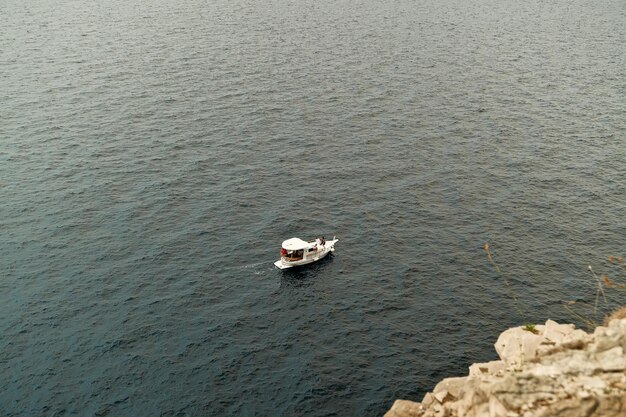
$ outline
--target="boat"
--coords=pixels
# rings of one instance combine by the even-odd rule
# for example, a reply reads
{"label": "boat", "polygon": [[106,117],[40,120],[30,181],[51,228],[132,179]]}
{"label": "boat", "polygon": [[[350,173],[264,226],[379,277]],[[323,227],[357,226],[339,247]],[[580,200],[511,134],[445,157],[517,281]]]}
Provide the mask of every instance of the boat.
{"label": "boat", "polygon": [[275,266],[281,269],[285,269],[308,264],[315,262],[325,257],[335,250],[335,244],[339,241],[334,236],[332,240],[327,241],[322,237],[317,238],[313,241],[305,241],[299,238],[295,237],[283,241],[281,247],[281,257],[278,261],[274,262]]}

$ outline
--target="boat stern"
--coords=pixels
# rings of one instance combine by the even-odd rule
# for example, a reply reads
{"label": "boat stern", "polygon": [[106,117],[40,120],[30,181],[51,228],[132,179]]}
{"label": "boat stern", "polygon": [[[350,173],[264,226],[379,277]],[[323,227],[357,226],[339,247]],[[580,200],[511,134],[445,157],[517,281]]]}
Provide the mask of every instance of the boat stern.
{"label": "boat stern", "polygon": [[274,263],[274,264],[277,268],[282,269],[290,268],[291,266],[283,264],[282,259],[275,262]]}

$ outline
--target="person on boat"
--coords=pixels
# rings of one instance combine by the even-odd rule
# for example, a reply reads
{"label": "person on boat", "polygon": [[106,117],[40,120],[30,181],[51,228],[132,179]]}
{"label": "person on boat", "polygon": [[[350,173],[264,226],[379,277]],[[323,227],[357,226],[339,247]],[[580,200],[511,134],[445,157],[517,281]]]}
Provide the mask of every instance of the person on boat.
{"label": "person on boat", "polygon": [[282,257],[286,257],[287,255],[287,250],[285,248],[281,248],[281,251],[280,252]]}

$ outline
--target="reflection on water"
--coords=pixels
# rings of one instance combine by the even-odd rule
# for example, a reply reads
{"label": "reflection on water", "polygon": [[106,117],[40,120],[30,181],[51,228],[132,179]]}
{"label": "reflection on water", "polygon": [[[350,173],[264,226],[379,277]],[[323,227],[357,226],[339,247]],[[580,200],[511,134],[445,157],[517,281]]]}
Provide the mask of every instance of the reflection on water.
{"label": "reflection on water", "polygon": [[333,261],[333,253],[330,254],[318,261],[311,264],[280,270],[282,274],[280,283],[281,288],[286,287],[303,287],[312,285],[315,278],[324,273],[325,265]]}

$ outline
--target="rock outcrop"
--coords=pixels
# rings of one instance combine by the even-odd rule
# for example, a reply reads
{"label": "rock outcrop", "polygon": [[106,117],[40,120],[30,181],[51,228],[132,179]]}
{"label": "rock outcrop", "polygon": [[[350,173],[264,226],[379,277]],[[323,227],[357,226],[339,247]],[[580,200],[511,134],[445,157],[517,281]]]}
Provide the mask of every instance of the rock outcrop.
{"label": "rock outcrop", "polygon": [[559,324],[551,320],[528,331],[522,327],[510,329],[501,334],[494,346],[501,360],[470,365],[468,376],[444,379],[430,392],[425,395],[421,403],[398,399],[384,417],[626,417],[626,319],[612,320],[607,327],[598,327],[591,335],[568,324]]}

